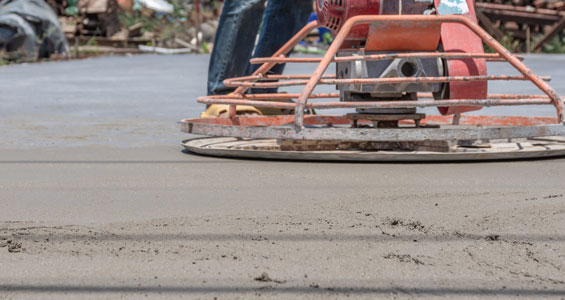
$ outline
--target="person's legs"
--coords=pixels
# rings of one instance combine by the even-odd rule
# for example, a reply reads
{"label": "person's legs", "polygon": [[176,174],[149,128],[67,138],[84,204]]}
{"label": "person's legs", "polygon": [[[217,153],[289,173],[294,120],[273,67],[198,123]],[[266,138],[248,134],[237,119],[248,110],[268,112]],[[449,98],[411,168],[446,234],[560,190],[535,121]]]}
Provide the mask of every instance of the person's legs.
{"label": "person's legs", "polygon": [[265,5],[264,4],[265,0],[226,0],[221,15],[212,53],[209,64],[208,79],[208,95],[213,95],[226,94],[233,91],[233,88],[226,87],[223,83],[224,79],[246,75],[249,68],[249,63],[255,42],[256,34],[259,29]]}
{"label": "person's legs", "polygon": [[[312,0],[269,0],[263,18],[263,23],[260,34],[258,44],[253,53],[253,57],[270,57],[301,29],[305,26],[312,11]],[[282,74],[284,69],[284,64],[279,64],[274,66],[268,74]],[[252,89],[251,93],[274,93],[278,89]],[[250,65],[247,73],[251,74],[261,65]]]}

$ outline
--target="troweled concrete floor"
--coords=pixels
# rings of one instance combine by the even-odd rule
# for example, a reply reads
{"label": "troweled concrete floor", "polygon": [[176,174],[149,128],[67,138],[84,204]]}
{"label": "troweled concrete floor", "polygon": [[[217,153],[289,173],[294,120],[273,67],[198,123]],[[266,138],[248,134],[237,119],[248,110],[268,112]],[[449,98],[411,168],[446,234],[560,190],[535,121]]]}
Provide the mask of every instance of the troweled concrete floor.
{"label": "troweled concrete floor", "polygon": [[[445,297],[565,297],[565,257],[563,180],[565,159],[530,161],[460,164],[360,164],[275,162],[209,158],[183,153],[179,142],[188,136],[177,131],[177,120],[197,116],[202,109],[193,99],[205,93],[207,55],[110,57],[78,61],[0,67],[0,247],[0,298],[73,298],[80,296],[107,298],[149,296],[153,297],[230,298],[304,298]],[[551,85],[565,95],[565,56],[529,56],[526,61],[535,71],[555,77]],[[528,107],[521,110],[512,107],[510,114],[553,115],[551,107]],[[531,84],[514,82],[508,86],[513,92],[536,93]],[[23,244],[21,253],[8,252],[7,240]],[[307,73],[313,66],[288,67],[288,73]],[[254,279],[266,271],[275,281],[261,282]],[[492,64],[492,73],[508,72],[501,64]],[[501,85],[493,85],[492,92],[504,92]],[[502,109],[492,109],[484,113],[502,114]]]}

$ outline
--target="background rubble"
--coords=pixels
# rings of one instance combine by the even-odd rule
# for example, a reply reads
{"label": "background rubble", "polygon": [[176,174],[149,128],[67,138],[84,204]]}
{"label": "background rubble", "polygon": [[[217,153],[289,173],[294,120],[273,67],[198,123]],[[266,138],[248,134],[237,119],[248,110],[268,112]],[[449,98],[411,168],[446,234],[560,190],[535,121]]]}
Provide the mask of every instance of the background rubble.
{"label": "background rubble", "polygon": [[[56,42],[34,46],[42,51],[33,50],[23,54],[5,53],[9,51],[4,44],[4,53],[1,57],[0,64],[7,61],[29,61],[48,58],[72,57],[76,58],[109,54],[121,54],[145,52],[166,53],[206,53],[211,51],[223,2],[219,0],[20,0],[5,0],[1,3],[28,3],[46,8],[45,1],[56,14],[49,13],[46,17],[54,25],[56,17],[60,26],[55,25],[54,36],[65,34],[68,43],[61,38]],[[476,11],[480,25],[512,52],[528,52],[565,53],[565,0],[477,0]],[[324,52],[332,38],[327,33],[321,38],[314,32],[311,37],[297,47],[294,51],[320,54]],[[0,14],[5,13],[6,8],[1,7]],[[46,43],[51,40],[42,38]]]}
{"label": "background rubble", "polygon": [[505,45],[510,51],[517,52],[534,52],[565,53],[565,1],[561,0],[481,0],[476,3],[476,10],[480,25],[484,28],[494,37]]}

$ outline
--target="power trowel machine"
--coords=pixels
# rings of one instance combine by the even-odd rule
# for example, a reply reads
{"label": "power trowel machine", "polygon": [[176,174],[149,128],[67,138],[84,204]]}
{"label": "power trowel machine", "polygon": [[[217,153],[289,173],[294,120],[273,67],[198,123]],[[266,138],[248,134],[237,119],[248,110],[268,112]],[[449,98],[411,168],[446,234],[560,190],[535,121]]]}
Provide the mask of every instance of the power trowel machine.
{"label": "power trowel machine", "polygon": [[[565,134],[563,101],[548,84],[549,78],[537,75],[521,62],[522,58],[512,54],[477,24],[473,0],[315,0],[319,20],[308,24],[271,57],[251,59],[251,63],[262,65],[253,75],[224,80],[225,85],[235,87],[235,93],[228,95],[199,97],[197,101],[205,105],[221,104],[230,106],[225,116],[182,120],[181,127],[184,132],[205,136],[184,141],[183,145],[190,151],[207,155],[274,159],[376,161],[420,161],[515,159],[565,155]],[[287,57],[288,53],[313,30],[321,26],[329,28],[336,36],[324,57]],[[484,106],[550,105],[554,107],[557,117],[515,116],[498,115],[482,116],[477,114]],[[515,85],[527,80],[541,90],[540,95],[508,94],[488,94],[488,81],[510,81]],[[279,63],[316,63],[317,67],[311,75],[267,75],[270,68]],[[286,115],[239,115],[237,106],[278,109],[294,112]],[[518,71],[516,75],[488,75],[486,62],[506,62]],[[305,86],[300,93],[249,94],[247,89],[297,86]],[[336,93],[318,93],[313,90],[320,85],[331,85],[337,88]],[[316,114],[329,109],[348,110],[342,114]],[[330,64],[335,64],[335,74],[325,74]],[[485,53],[483,45],[487,45],[495,53]],[[437,112],[427,107],[437,107]]]}

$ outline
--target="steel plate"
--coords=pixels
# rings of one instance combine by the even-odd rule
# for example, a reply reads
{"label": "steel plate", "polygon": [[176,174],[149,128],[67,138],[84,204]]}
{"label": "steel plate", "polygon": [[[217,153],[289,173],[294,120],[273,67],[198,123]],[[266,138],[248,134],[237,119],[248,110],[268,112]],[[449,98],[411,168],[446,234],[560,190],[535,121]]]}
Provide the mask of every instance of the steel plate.
{"label": "steel plate", "polygon": [[371,162],[427,162],[469,161],[510,160],[559,157],[565,156],[565,137],[548,137],[529,139],[523,139],[511,142],[503,141],[491,143],[491,148],[459,147],[456,152],[390,151],[359,151],[355,150],[345,151],[281,151],[277,149],[277,142],[273,139],[248,139],[229,137],[205,137],[186,140],[181,143],[188,151],[199,154],[211,156],[253,159],[309,161],[348,161]]}

